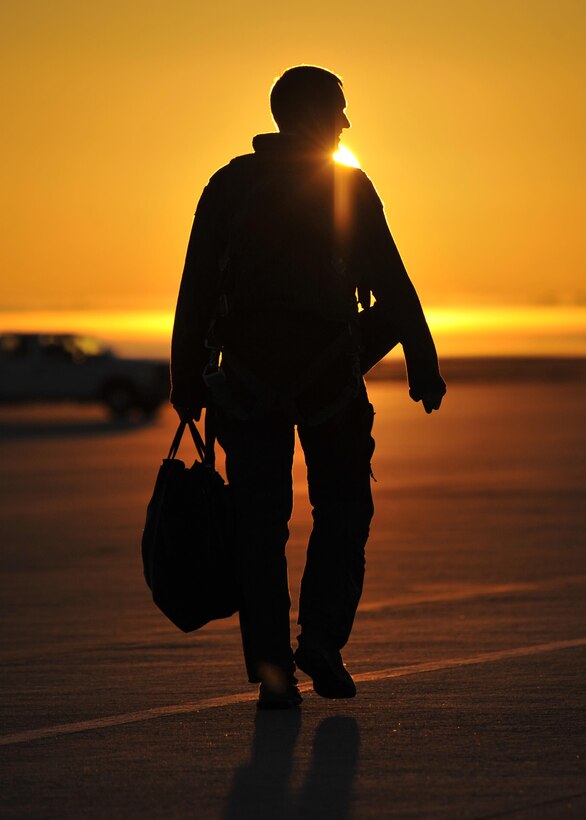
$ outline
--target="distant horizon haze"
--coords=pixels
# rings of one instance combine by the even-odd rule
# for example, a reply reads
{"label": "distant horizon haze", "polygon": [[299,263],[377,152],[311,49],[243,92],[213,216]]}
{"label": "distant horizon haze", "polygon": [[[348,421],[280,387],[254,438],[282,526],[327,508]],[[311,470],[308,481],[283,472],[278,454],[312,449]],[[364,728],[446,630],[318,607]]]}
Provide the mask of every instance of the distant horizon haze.
{"label": "distant horizon haze", "polygon": [[[425,312],[437,346],[440,357],[506,356],[559,356],[586,357],[586,306],[493,306],[471,307],[429,307]],[[173,310],[127,311],[88,310],[0,311],[0,332],[42,332],[49,333],[70,332],[97,336],[113,346],[119,352],[126,355],[145,355],[168,357],[173,323]],[[391,356],[400,355],[400,350],[395,349]]]}

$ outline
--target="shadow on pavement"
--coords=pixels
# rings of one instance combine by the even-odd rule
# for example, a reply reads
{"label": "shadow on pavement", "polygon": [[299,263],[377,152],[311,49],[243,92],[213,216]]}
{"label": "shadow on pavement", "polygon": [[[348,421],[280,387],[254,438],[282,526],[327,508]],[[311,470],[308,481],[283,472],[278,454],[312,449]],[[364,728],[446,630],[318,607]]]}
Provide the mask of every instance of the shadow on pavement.
{"label": "shadow on pavement", "polygon": [[360,740],[358,725],[353,718],[341,716],[327,717],[318,726],[314,735],[310,766],[301,790],[295,794],[290,787],[296,741],[301,727],[301,710],[282,712],[257,712],[250,761],[236,771],[222,820],[258,820],[280,818],[314,818],[343,820],[349,816],[353,785],[358,759]]}

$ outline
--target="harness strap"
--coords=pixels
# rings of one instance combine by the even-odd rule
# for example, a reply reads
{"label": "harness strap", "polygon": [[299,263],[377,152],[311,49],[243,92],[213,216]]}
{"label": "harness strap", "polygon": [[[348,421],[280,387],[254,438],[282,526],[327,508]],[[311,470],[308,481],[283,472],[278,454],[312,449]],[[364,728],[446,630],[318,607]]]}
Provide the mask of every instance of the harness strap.
{"label": "harness strap", "polygon": [[348,324],[342,333],[337,336],[305,370],[302,376],[286,389],[279,389],[270,387],[260,379],[230,351],[223,352],[228,369],[232,371],[253,396],[255,402],[250,409],[244,409],[234,397],[226,376],[225,370],[219,363],[219,350],[213,349],[203,377],[211,393],[214,403],[231,414],[242,420],[249,420],[261,417],[277,404],[292,420],[301,417],[296,400],[318,377],[337,356],[344,352],[354,357],[353,377],[350,382],[341,392],[337,399],[312,416],[306,423],[317,424],[329,417],[345,404],[351,397],[357,395],[360,384],[360,372],[358,355],[360,348],[357,337],[353,332],[352,325]]}
{"label": "harness strap", "polygon": [[283,400],[288,401],[294,400],[298,396],[315,380],[338,354],[345,351],[349,353],[359,353],[358,341],[353,338],[352,325],[348,324],[342,333],[339,334],[304,371],[303,376],[298,379],[286,390],[280,394]]}
{"label": "harness strap", "polygon": [[282,398],[282,404],[286,412],[293,418],[301,417],[295,399],[302,394],[333,359],[344,351],[353,358],[352,377],[348,384],[342,390],[335,401],[327,405],[304,421],[305,425],[316,426],[337,414],[338,411],[345,407],[349,400],[357,396],[362,382],[359,359],[360,347],[352,333],[352,326],[348,324],[347,333],[340,334],[329,347],[325,349],[305,373],[302,379],[297,380],[287,393]]}

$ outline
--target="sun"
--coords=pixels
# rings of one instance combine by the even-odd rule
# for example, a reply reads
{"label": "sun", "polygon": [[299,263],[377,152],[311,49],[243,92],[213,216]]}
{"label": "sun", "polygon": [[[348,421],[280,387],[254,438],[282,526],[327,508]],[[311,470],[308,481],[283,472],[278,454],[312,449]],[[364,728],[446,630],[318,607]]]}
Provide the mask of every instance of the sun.
{"label": "sun", "polygon": [[349,148],[343,145],[340,145],[337,151],[334,155],[334,160],[339,163],[359,169],[360,165],[356,157]]}

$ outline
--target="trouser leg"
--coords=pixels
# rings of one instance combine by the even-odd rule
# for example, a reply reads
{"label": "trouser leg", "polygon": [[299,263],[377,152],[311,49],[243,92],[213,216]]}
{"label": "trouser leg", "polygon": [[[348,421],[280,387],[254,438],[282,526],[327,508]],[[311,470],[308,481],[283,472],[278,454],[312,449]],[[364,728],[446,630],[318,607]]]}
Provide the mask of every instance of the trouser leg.
{"label": "trouser leg", "polygon": [[300,425],[298,430],[307,465],[310,502],[313,508],[314,523],[308,546],[306,566],[302,580],[298,623],[303,627],[301,640],[313,638],[319,642],[326,642],[338,649],[345,645],[349,637],[362,590],[365,564],[365,549],[373,508],[370,484],[371,469],[370,464],[374,448],[372,436],[373,411],[364,387],[357,398],[334,419],[315,427]]}
{"label": "trouser leg", "polygon": [[285,548],[289,533],[288,524],[292,510],[292,467],[294,447],[294,426],[281,419],[243,422],[218,412],[218,440],[226,454],[226,473],[233,497],[237,531],[236,547],[238,575],[241,599],[239,612],[244,655],[249,679],[253,682],[259,682],[262,664],[271,664],[291,675],[294,669],[290,639],[290,601]]}

